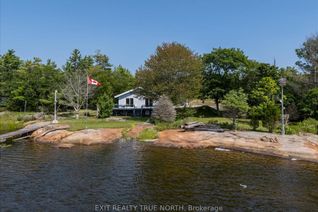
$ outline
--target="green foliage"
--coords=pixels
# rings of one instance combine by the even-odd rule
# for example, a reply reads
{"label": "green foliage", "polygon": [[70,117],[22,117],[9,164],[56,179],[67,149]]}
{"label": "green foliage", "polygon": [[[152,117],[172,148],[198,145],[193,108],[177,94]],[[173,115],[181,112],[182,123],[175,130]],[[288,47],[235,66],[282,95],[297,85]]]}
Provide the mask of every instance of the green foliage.
{"label": "green foliage", "polygon": [[202,93],[201,95],[203,99],[208,98],[214,99],[216,103],[218,112],[219,110],[219,102],[224,96],[228,92],[233,89],[239,89],[241,82],[241,77],[245,71],[249,63],[247,56],[244,55],[244,52],[239,49],[229,48],[218,48],[213,50],[211,53],[203,55],[203,62],[205,67],[203,73],[203,82]]}
{"label": "green foliage", "polygon": [[313,87],[318,85],[318,34],[317,34],[310,37],[304,42],[302,47],[298,49],[296,49],[296,53],[299,59],[300,60],[296,62],[296,66],[297,65],[308,74],[307,77],[309,78],[309,82],[312,83]]}
{"label": "green foliage", "polygon": [[196,107],[191,107],[193,108],[188,107],[176,108],[177,114],[177,119],[183,119],[189,117],[214,117],[219,115],[219,114],[216,109],[213,108],[209,106],[205,105],[204,106]]}
{"label": "green foliage", "polygon": [[99,110],[98,117],[101,118],[105,118],[111,116],[114,103],[113,102],[112,97],[105,93],[103,95],[98,98],[98,106]]}
{"label": "green foliage", "polygon": [[258,107],[254,106],[252,107],[251,107],[248,113],[248,117],[250,118],[250,124],[252,127],[254,131],[260,126],[259,124],[261,117],[259,110],[258,112]]}
{"label": "green foliage", "polygon": [[184,119],[184,118],[196,116],[196,108],[183,107],[181,108],[177,108],[176,110],[177,114],[176,118],[179,119]]}
{"label": "green foliage", "polygon": [[238,89],[240,90],[232,90],[227,94],[224,97],[224,101],[222,102],[228,111],[233,121],[233,124],[235,130],[236,128],[236,119],[247,112],[249,108],[247,101],[247,96],[242,89]]}
{"label": "green foliage", "polygon": [[[15,56],[15,51],[11,49],[12,50],[8,50],[8,52],[3,55],[0,56],[0,97],[8,97],[10,94],[12,90],[12,83],[15,81],[14,76],[15,72],[19,69],[22,63],[22,62],[19,57]],[[1,98],[0,101],[0,105],[4,105],[5,104],[1,102]]]}
{"label": "green foliage", "polygon": [[135,79],[133,75],[129,72],[129,70],[121,66],[117,66],[119,67],[115,67],[112,73],[112,79],[111,83],[114,96],[115,95],[119,94],[126,91],[134,88],[135,86]]}
{"label": "green foliage", "polygon": [[53,110],[53,99],[54,91],[59,89],[58,83],[62,78],[62,74],[61,72],[52,61],[48,60],[44,65],[41,60],[35,57],[33,61],[27,61],[22,63],[17,70],[14,71],[13,76],[14,80],[10,81],[10,90],[9,95],[6,103],[8,108],[13,111],[25,111],[23,110],[32,111],[44,111],[48,112]]}
{"label": "green foliage", "polygon": [[152,117],[153,119],[165,122],[172,122],[175,120],[176,116],[176,111],[174,108],[174,106],[170,99],[166,96],[165,97],[164,95],[159,98],[158,102],[154,107],[152,113]]}
{"label": "green foliage", "polygon": [[300,122],[292,123],[287,126],[286,129],[286,134],[294,134],[305,133],[309,133],[318,134],[318,120],[311,118],[310,118]]}
{"label": "green foliage", "polygon": [[259,106],[259,110],[261,114],[261,118],[263,125],[267,127],[270,133],[272,133],[274,130],[280,117],[280,112],[279,108],[275,103],[274,101],[270,101],[262,103]]}
{"label": "green foliage", "polygon": [[199,95],[201,84],[202,63],[199,57],[188,48],[178,43],[165,43],[156,48],[156,53],[149,58],[145,63],[136,73],[136,82],[138,87],[141,87],[140,94],[153,99],[156,100],[162,95],[168,96],[174,104],[178,104],[186,102],[186,100],[194,98]]}
{"label": "green foliage", "polygon": [[269,132],[273,132],[279,119],[280,115],[279,106],[275,102],[275,96],[277,95],[279,88],[276,81],[269,77],[263,77],[259,82],[256,88],[252,92],[250,97],[250,101],[251,101],[253,106],[251,110],[252,125],[256,130],[258,119],[262,120],[264,126],[268,127]]}
{"label": "green foliage", "polygon": [[155,129],[151,128],[147,128],[145,129],[138,135],[137,139],[142,140],[147,140],[154,139],[158,138],[158,133]]}
{"label": "green foliage", "polygon": [[316,119],[318,119],[318,87],[316,88],[314,88],[308,91],[309,92],[305,94],[304,101],[302,107],[302,111],[305,115],[307,117],[312,117]]}

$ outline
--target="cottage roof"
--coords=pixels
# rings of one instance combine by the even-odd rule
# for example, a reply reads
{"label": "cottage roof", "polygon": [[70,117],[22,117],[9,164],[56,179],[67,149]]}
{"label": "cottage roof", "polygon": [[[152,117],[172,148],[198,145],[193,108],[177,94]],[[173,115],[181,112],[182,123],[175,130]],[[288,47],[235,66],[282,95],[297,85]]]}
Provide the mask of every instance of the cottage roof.
{"label": "cottage roof", "polygon": [[136,89],[133,89],[126,91],[115,96],[113,97],[115,98],[119,98],[121,96],[125,95],[134,91]]}

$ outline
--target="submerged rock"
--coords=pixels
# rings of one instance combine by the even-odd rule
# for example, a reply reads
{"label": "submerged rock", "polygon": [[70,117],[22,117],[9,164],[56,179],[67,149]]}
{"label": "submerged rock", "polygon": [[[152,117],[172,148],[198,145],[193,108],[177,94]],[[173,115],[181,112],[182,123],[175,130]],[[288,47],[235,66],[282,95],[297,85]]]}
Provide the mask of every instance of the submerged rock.
{"label": "submerged rock", "polygon": [[71,148],[76,145],[67,143],[62,143],[60,144],[59,144],[55,147],[62,148],[67,148],[65,149]]}

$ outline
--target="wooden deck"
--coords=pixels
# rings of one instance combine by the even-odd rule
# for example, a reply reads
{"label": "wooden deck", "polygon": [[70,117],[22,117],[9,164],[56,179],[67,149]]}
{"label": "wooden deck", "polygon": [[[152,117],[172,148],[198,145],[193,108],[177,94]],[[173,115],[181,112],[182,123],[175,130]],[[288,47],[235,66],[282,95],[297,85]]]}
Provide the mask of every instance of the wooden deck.
{"label": "wooden deck", "polygon": [[19,130],[0,135],[0,143],[6,142],[6,141],[11,139],[15,139],[29,135],[36,130],[49,125],[52,123],[50,122],[42,122],[34,124],[33,124]]}

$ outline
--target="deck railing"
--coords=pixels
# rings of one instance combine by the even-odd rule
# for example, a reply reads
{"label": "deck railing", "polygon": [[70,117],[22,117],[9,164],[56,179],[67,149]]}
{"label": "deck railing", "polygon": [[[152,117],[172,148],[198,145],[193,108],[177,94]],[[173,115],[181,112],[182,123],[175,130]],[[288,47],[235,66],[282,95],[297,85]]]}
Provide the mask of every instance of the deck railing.
{"label": "deck railing", "polygon": [[113,108],[116,109],[149,109],[153,108],[153,106],[147,105],[143,105],[140,107],[139,107],[135,105],[121,105],[115,104]]}

